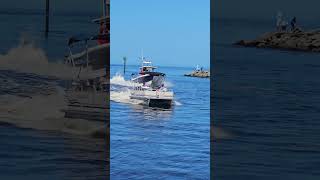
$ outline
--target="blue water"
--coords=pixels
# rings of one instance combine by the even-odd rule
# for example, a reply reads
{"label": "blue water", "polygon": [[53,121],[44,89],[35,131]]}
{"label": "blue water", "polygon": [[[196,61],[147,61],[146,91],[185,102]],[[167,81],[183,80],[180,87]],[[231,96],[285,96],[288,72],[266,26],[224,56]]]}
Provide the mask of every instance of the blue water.
{"label": "blue water", "polygon": [[[111,179],[209,179],[210,175],[210,103],[210,90],[210,79],[203,79],[184,77],[183,74],[192,71],[192,68],[164,67],[160,66],[158,70],[167,74],[167,81],[170,88],[175,92],[175,106],[170,110],[151,109],[140,105],[111,101],[110,117],[111,125],[110,171]],[[128,66],[125,78],[129,79],[131,74],[138,72],[139,66]],[[118,73],[122,73],[122,66],[111,65],[111,77],[113,77]],[[113,100],[113,93],[124,91],[124,88],[114,88],[113,80],[111,80],[111,100]]]}
{"label": "blue water", "polygon": [[[320,67],[320,55],[313,53],[293,52],[278,50],[235,47],[230,44],[241,39],[252,39],[257,36],[273,29],[274,22],[270,21],[234,20],[214,19],[214,24],[212,45],[214,53],[213,65],[214,79],[214,90],[213,125],[226,135],[222,138],[218,138],[213,141],[212,174],[215,179],[231,180],[236,179],[319,179],[320,157],[320,123],[318,119],[320,107],[320,81],[319,77]],[[310,27],[311,22],[300,22],[302,26]]]}
{"label": "blue water", "polygon": [[[69,121],[61,119],[60,105],[55,95],[57,89],[63,88],[64,80],[37,74],[38,70],[35,65],[33,73],[19,72],[14,68],[7,68],[0,67],[0,145],[0,179],[106,179],[108,175],[108,162],[106,142],[104,137],[106,130],[104,124],[89,122],[83,120],[75,121]],[[26,61],[30,54],[34,54],[31,58],[36,61],[42,51],[49,62],[61,61],[66,53],[66,46],[67,40],[71,35],[80,33],[89,34],[96,33],[97,27],[89,21],[100,16],[99,12],[92,14],[77,12],[74,8],[72,13],[65,14],[55,11],[51,19],[51,31],[47,40],[43,35],[44,17],[42,12],[36,11],[27,12],[23,11],[0,10],[0,33],[1,40],[0,45],[0,62],[8,58],[18,64]],[[32,43],[34,47],[16,49],[22,39]],[[61,95],[57,96],[59,100]]]}

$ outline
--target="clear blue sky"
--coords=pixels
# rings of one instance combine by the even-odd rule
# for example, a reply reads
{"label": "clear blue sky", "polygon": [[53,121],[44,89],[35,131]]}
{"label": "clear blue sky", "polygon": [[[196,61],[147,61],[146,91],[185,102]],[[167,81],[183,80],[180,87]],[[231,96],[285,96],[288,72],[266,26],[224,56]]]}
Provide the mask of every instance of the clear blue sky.
{"label": "clear blue sky", "polygon": [[289,16],[296,16],[300,19],[314,19],[318,20],[320,17],[319,9],[320,9],[320,0],[240,0],[213,0],[213,9],[215,18],[219,17],[220,18],[274,18],[274,17],[278,11],[282,11],[284,13]]}
{"label": "clear blue sky", "polygon": [[186,66],[193,67],[199,64],[200,66],[209,67],[210,63],[210,0],[202,0],[200,1],[187,0],[111,0],[111,64],[122,64],[123,55],[127,57],[127,64],[139,64],[138,58],[143,50],[146,57],[150,57],[156,65],[169,66]]}

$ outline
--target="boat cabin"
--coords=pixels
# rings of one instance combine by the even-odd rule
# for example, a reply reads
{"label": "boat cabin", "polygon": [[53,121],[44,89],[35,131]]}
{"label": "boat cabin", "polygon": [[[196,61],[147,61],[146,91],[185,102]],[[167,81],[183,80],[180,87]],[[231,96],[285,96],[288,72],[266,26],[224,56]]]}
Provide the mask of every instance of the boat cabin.
{"label": "boat cabin", "polygon": [[140,69],[140,74],[144,74],[150,72],[154,72],[154,69],[158,68],[154,66],[153,66],[151,61],[143,61],[141,66]]}

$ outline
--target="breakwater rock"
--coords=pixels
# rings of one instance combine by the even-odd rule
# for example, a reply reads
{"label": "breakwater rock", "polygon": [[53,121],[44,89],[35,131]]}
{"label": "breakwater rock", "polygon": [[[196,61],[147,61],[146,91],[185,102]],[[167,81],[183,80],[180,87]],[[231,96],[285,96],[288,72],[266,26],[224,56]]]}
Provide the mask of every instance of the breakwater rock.
{"label": "breakwater rock", "polygon": [[316,52],[320,52],[320,30],[310,31],[302,31],[298,29],[294,30],[296,31],[288,32],[270,32],[263,35],[254,40],[241,40],[233,44],[247,47],[268,48],[280,49],[289,50],[301,51]]}
{"label": "breakwater rock", "polygon": [[186,76],[195,77],[206,78],[210,77],[210,72],[208,71],[194,71],[190,73],[183,75]]}

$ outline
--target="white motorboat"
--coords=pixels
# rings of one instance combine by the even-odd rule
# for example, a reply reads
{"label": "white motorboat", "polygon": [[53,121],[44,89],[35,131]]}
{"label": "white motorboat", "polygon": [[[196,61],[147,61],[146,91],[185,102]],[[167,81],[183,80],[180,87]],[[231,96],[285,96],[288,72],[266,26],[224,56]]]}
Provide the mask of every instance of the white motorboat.
{"label": "white motorboat", "polygon": [[[78,71],[77,75],[74,78],[67,86],[66,97],[68,104],[67,109],[64,109],[65,117],[70,118],[85,119],[90,120],[103,121],[107,121],[107,111],[109,107],[109,65],[110,45],[109,38],[110,40],[109,27],[110,22],[109,9],[109,1],[104,0],[104,17],[93,21],[100,23],[100,34],[91,36],[79,35],[71,37],[68,42],[69,53],[65,58],[65,63]],[[75,51],[80,49],[80,52],[74,53]],[[104,31],[101,31],[102,27]]]}
{"label": "white motorboat", "polygon": [[136,84],[131,91],[130,98],[144,101],[145,104],[150,107],[154,107],[167,109],[171,108],[173,103],[174,93],[166,88],[165,85],[165,74],[160,72],[156,72],[154,71],[157,67],[153,66],[151,62],[151,61],[146,60],[142,55],[142,64],[140,68],[140,71],[137,76],[134,76],[131,80]]}
{"label": "white motorboat", "polygon": [[108,91],[109,85],[106,81],[104,77],[94,79],[73,81],[71,85],[66,91],[66,97],[68,101],[68,108],[64,110],[65,114],[65,117],[70,118],[84,119],[100,121],[105,121],[107,116],[107,108],[109,107],[108,102]]}

